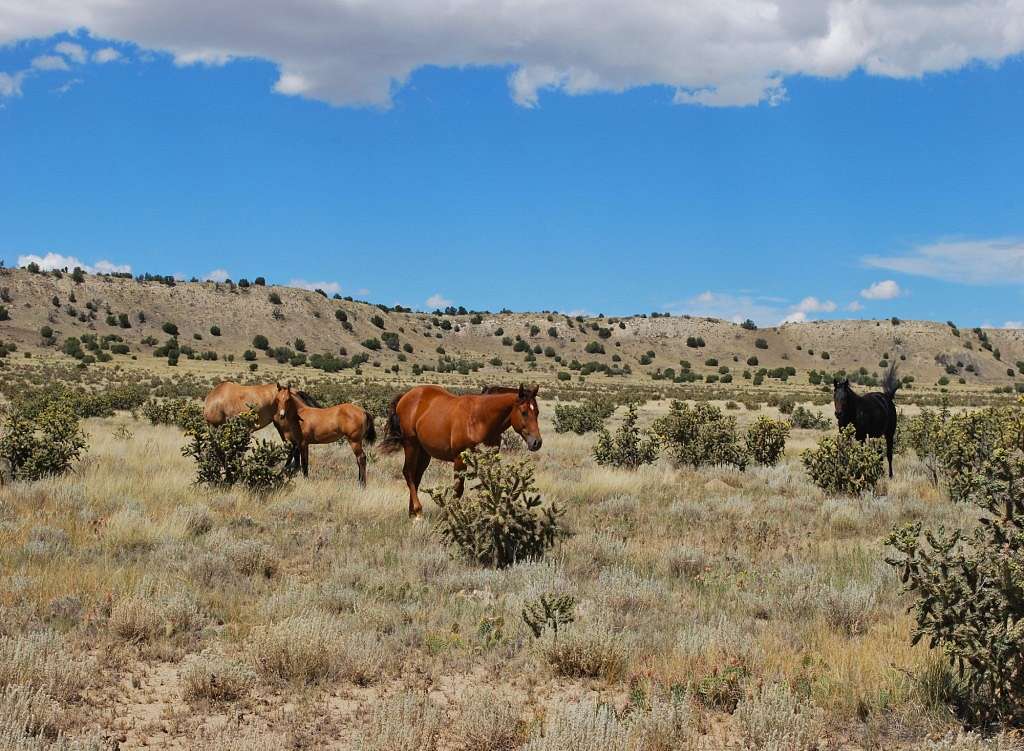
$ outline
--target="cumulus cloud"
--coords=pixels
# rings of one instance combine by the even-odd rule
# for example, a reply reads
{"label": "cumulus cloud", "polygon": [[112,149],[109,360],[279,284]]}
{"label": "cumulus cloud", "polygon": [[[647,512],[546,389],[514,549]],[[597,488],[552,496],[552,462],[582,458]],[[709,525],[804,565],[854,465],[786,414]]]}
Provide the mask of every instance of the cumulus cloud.
{"label": "cumulus cloud", "polygon": [[716,292],[707,290],[684,301],[664,306],[668,310],[683,314],[708,316],[740,323],[749,318],[760,324],[770,325],[807,321],[810,313],[829,313],[838,310],[834,301],[813,296],[805,297],[796,304],[787,304],[786,299],[770,296]]}
{"label": "cumulus cloud", "polygon": [[846,310],[852,312],[860,312],[863,308],[863,304],[856,300],[854,300],[847,304],[845,307]]}
{"label": "cumulus cloud", "polygon": [[93,63],[104,64],[119,60],[122,56],[118,50],[112,47],[104,47],[94,52],[92,56]]}
{"label": "cumulus cloud", "polygon": [[870,300],[889,300],[899,297],[903,292],[899,285],[893,280],[884,280],[872,284],[867,288],[860,291],[860,295],[864,298]]}
{"label": "cumulus cloud", "polygon": [[58,53],[66,57],[76,63],[80,64],[85,62],[87,57],[85,49],[81,45],[67,41],[57,43],[54,49]]}
{"label": "cumulus cloud", "polygon": [[352,2],[250,0],[246,3],[211,3],[206,0],[111,2],[107,0],[8,0],[0,11],[0,44],[82,28],[101,38],[131,41],[145,49],[167,51],[181,64],[221,64],[240,57],[272,60],[280,69],[275,91],[319,99],[335,104],[388,106],[394,93],[418,67],[509,66],[509,89],[517,102],[532,107],[545,89],[577,94],[659,84],[671,88],[675,102],[709,106],[769,103],[785,98],[785,78],[798,75],[838,78],[860,69],[872,75],[904,78],[957,69],[974,60],[994,63],[1024,50],[1019,0],[755,0],[622,3],[618,0],[469,0],[444,4],[419,0]]}
{"label": "cumulus cloud", "polygon": [[34,69],[47,71],[60,70],[68,70],[69,68],[64,58],[58,55],[42,55],[34,58],[31,63],[31,67]]}
{"label": "cumulus cloud", "polygon": [[94,265],[86,264],[76,257],[49,252],[44,255],[31,254],[19,255],[16,262],[19,267],[25,267],[34,262],[44,271],[50,271],[56,269],[73,269],[78,266],[88,273],[132,273],[132,267],[128,264],[117,264],[105,259],[97,261]]}
{"label": "cumulus cloud", "polygon": [[453,304],[452,300],[446,298],[440,293],[436,293],[431,296],[425,301],[426,305],[429,309],[442,309],[452,305]]}
{"label": "cumulus cloud", "polygon": [[24,70],[12,74],[0,72],[0,96],[4,97],[21,96],[21,87],[25,74]]}
{"label": "cumulus cloud", "polygon": [[1024,240],[1014,239],[982,239],[947,242],[940,242],[917,247],[907,254],[894,256],[869,256],[863,260],[867,266],[948,281],[979,285],[1024,283]]}
{"label": "cumulus cloud", "polygon": [[313,291],[318,289],[324,291],[329,295],[340,294],[342,288],[339,283],[330,281],[308,281],[301,279],[292,279],[287,286]]}
{"label": "cumulus cloud", "polygon": [[229,271],[219,268],[211,271],[203,277],[203,281],[211,281],[219,283],[225,282],[230,276]]}

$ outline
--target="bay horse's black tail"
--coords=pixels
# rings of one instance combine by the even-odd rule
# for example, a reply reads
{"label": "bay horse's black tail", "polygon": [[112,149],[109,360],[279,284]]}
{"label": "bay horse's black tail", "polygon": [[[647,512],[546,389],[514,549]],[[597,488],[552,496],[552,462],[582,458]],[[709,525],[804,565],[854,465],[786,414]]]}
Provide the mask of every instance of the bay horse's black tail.
{"label": "bay horse's black tail", "polygon": [[400,394],[393,398],[388,407],[387,414],[385,432],[385,436],[378,448],[380,452],[385,454],[397,452],[403,443],[403,437],[400,420],[397,410],[398,403],[404,394]]}
{"label": "bay horse's black tail", "polygon": [[897,367],[894,362],[889,368],[886,373],[883,380],[883,392],[890,401],[894,400],[895,395],[901,384],[897,374]]}
{"label": "bay horse's black tail", "polygon": [[370,412],[364,409],[365,421],[364,425],[363,442],[369,444],[376,442],[377,435],[374,423],[374,417]]}

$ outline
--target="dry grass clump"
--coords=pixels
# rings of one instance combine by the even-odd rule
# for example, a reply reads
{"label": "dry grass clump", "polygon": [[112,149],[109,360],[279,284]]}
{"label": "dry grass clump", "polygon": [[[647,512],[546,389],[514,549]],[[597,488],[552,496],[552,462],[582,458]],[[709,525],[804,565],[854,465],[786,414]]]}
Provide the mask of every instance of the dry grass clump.
{"label": "dry grass clump", "polygon": [[279,560],[273,553],[268,545],[258,540],[240,540],[227,546],[224,552],[227,557],[237,572],[245,576],[261,576],[269,579],[275,575],[279,567]]}
{"label": "dry grass clump", "polygon": [[201,654],[189,656],[182,664],[180,671],[183,698],[187,701],[207,700],[217,702],[229,702],[243,697],[251,690],[256,678],[254,672],[247,666],[216,651],[204,650]]}
{"label": "dry grass clump", "polygon": [[18,685],[35,690],[42,690],[53,699],[64,701],[75,699],[88,684],[93,665],[91,660],[74,654],[67,648],[60,636],[53,632],[47,631],[11,636],[0,636],[0,687]]}
{"label": "dry grass clump", "polygon": [[43,737],[53,738],[58,735],[62,727],[60,706],[42,689],[33,689],[20,685],[7,685],[0,693],[0,748],[15,748],[13,744],[9,746],[3,742],[12,739],[22,740],[26,737],[31,738]]}
{"label": "dry grass clump", "polygon": [[152,641],[162,636],[167,637],[186,634],[200,627],[204,620],[195,600],[188,593],[179,592],[165,594],[131,595],[118,600],[111,609],[109,627],[112,633],[123,640],[135,643]]}
{"label": "dry grass clump", "polygon": [[527,733],[527,725],[523,718],[524,709],[522,705],[507,698],[492,690],[487,690],[473,695],[462,707],[453,728],[453,736],[460,751],[514,751],[525,741]]}
{"label": "dry grass clump", "polygon": [[557,675],[572,678],[602,678],[611,681],[621,678],[629,665],[630,653],[626,643],[626,635],[603,623],[576,622],[571,628],[559,633],[558,639],[546,639],[542,651]]}
{"label": "dry grass clump", "polygon": [[104,534],[106,543],[113,552],[119,554],[140,554],[150,551],[160,543],[160,531],[154,522],[133,505],[126,505],[108,518]]}
{"label": "dry grass clump", "polygon": [[24,548],[25,552],[29,557],[46,558],[51,558],[58,555],[65,555],[70,549],[70,540],[67,532],[62,529],[40,525],[32,528]]}
{"label": "dry grass clump", "polygon": [[214,527],[214,520],[209,508],[202,504],[194,503],[178,507],[175,512],[175,520],[184,536],[194,538],[204,535]]}
{"label": "dry grass clump", "polygon": [[782,684],[773,684],[759,689],[739,702],[733,716],[747,748],[768,751],[813,751],[818,748],[818,739],[822,729],[820,710],[799,699],[788,687]]}
{"label": "dry grass clump", "polygon": [[362,751],[436,751],[439,747],[439,741],[443,724],[443,713],[425,694],[406,691],[381,703],[374,712],[371,728],[364,737],[360,747]]}
{"label": "dry grass clump", "polygon": [[648,707],[631,705],[621,717],[610,705],[582,702],[563,707],[549,719],[542,731],[523,747],[521,751],[684,751],[697,748],[698,735],[688,703],[681,700],[666,700],[654,697]]}
{"label": "dry grass clump", "polygon": [[321,613],[308,613],[291,617],[258,629],[250,639],[249,650],[258,673],[267,679],[313,684],[329,680],[346,680],[363,686],[379,678],[386,664],[385,652],[375,635],[352,631],[337,619]]}

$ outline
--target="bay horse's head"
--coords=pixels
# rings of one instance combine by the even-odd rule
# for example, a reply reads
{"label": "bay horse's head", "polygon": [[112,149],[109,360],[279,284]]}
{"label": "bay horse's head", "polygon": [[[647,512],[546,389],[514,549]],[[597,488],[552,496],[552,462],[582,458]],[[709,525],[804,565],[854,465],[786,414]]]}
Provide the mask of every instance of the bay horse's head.
{"label": "bay horse's head", "polygon": [[280,421],[287,421],[298,415],[293,397],[296,392],[293,391],[290,384],[283,386],[276,382],[277,390],[274,399],[274,410],[275,422]]}
{"label": "bay horse's head", "polygon": [[521,384],[518,390],[516,403],[511,414],[511,427],[522,437],[530,451],[536,451],[540,449],[542,444],[542,438],[538,423],[539,410],[536,399],[539,388],[536,384],[528,388]]}
{"label": "bay horse's head", "polygon": [[833,383],[833,399],[836,418],[840,429],[851,423],[853,419],[852,399],[853,393],[847,378],[840,380],[836,379]]}

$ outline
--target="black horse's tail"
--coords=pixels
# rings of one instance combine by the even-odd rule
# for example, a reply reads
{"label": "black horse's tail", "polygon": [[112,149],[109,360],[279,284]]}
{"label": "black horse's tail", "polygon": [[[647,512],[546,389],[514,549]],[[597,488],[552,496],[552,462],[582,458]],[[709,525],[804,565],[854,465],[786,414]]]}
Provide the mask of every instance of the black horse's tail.
{"label": "black horse's tail", "polygon": [[397,410],[398,403],[404,394],[400,394],[394,398],[388,406],[385,431],[385,436],[378,448],[380,452],[386,454],[396,452],[402,445],[403,441],[403,437],[400,420]]}
{"label": "black horse's tail", "polygon": [[365,421],[364,425],[363,442],[371,444],[375,442],[377,438],[373,415],[368,411],[364,409]]}
{"label": "black horse's tail", "polygon": [[883,381],[883,393],[891,400],[893,400],[897,391],[900,387],[901,383],[897,373],[897,367],[895,363],[890,366],[885,375]]}

